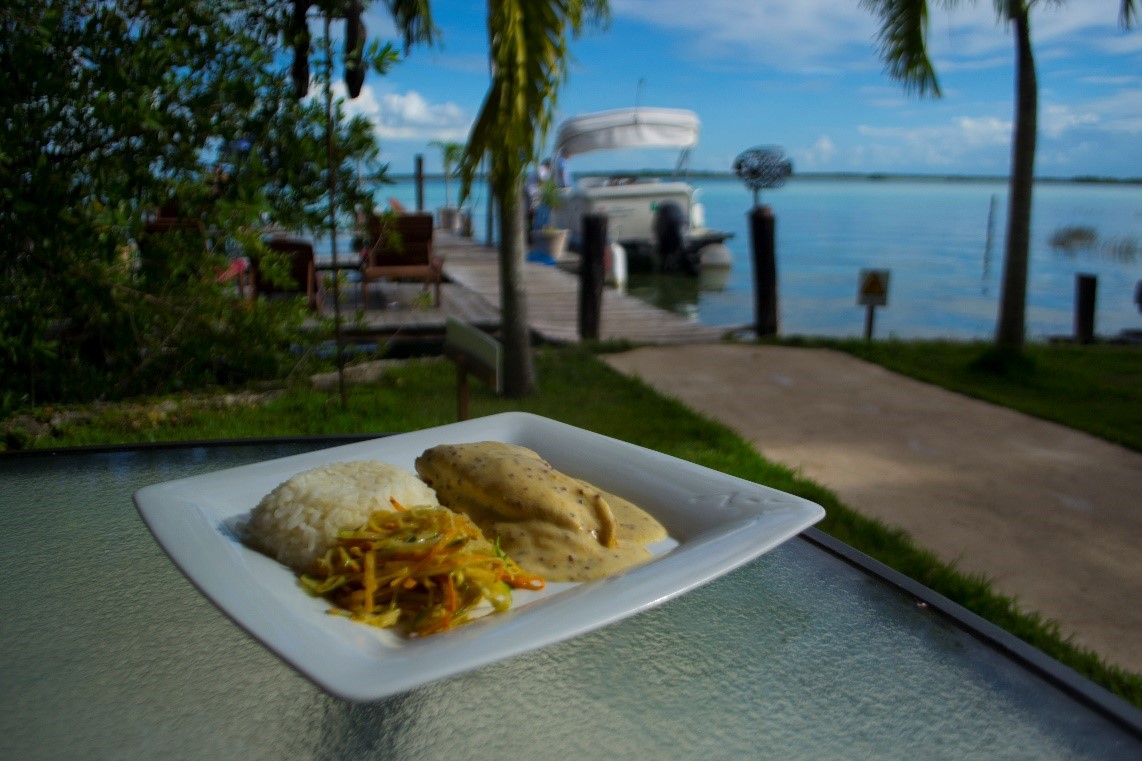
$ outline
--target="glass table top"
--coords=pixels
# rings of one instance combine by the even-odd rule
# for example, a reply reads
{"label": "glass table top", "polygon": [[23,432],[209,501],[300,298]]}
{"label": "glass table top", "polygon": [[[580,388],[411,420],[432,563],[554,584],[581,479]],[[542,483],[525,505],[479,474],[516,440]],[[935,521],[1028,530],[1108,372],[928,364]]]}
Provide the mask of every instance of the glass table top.
{"label": "glass table top", "polygon": [[953,759],[1142,758],[1142,737],[975,638],[898,589],[800,538],[693,592],[592,633],[373,703],[351,704],[325,694],[252,639],[202,597],[168,560],[139,518],[130,496],[144,485],[306,451],[326,444],[309,442],[158,449],[0,458],[0,531],[4,622],[0,636],[3,702],[0,718],[0,756],[7,758],[530,758],[814,758]]}

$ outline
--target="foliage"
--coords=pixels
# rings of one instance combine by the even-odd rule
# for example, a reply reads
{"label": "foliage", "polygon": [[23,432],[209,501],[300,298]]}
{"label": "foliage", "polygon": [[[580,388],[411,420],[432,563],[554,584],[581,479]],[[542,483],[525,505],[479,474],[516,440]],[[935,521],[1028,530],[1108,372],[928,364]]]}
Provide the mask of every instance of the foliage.
{"label": "foliage", "polygon": [[464,152],[464,145],[460,143],[451,141],[431,141],[430,145],[439,149],[441,153],[443,171],[445,186],[445,207],[451,207],[450,194],[450,181],[455,175],[456,168],[458,167]]}
{"label": "foliage", "polygon": [[1098,237],[1096,229],[1090,226],[1069,225],[1057,229],[1053,232],[1049,240],[1049,245],[1053,248],[1069,251],[1081,248],[1091,248],[1096,244]]}
{"label": "foliage", "polygon": [[[538,199],[540,204],[550,210],[561,208],[563,206],[565,199],[564,193],[557,183],[554,178],[549,177],[541,182],[539,186],[539,194]],[[549,216],[549,223],[544,226],[551,230],[550,220]]]}
{"label": "foliage", "polygon": [[[276,57],[282,22],[279,6],[238,0],[223,4],[200,0],[175,5],[138,0],[98,3],[70,0],[49,4],[20,0],[0,11],[0,59],[7,73],[0,81],[0,97],[7,106],[0,120],[0,239],[5,243],[0,272],[6,286],[0,305],[0,399],[5,408],[29,400],[94,399],[281,374],[296,362],[298,310],[292,306],[240,303],[229,283],[216,283],[214,275],[238,255],[268,257],[266,270],[284,272],[261,247],[261,232],[267,220],[292,229],[315,229],[325,212],[320,107],[290,98],[286,73]],[[345,121],[339,113],[337,151],[345,203],[355,203],[353,175],[359,165],[375,166],[376,144],[365,120]],[[149,217],[175,199],[180,217],[200,224],[205,236],[171,235],[158,242],[144,233]]]}

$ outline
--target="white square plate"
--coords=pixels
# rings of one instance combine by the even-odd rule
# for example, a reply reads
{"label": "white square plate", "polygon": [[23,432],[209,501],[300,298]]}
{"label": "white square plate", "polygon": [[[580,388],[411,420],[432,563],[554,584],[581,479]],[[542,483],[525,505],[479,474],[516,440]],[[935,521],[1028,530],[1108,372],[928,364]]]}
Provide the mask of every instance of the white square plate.
{"label": "white square plate", "polygon": [[[825,516],[816,503],[666,455],[534,415],[508,413],[312,452],[145,487],[133,496],[141,516],[163,549],[197,588],[245,630],[323,689],[345,700],[374,700],[574,636],[653,607],[726,573],[792,537]],[[439,635],[413,639],[327,614],[328,604],[303,592],[290,569],[241,544],[236,530],[259,500],[281,482],[301,471],[338,460],[377,459],[414,471],[414,458],[433,445],[491,440],[531,447],[560,470],[637,503],[666,526],[670,538],[651,547],[655,556],[651,562],[595,582],[550,584],[541,592],[514,591],[512,609]]]}

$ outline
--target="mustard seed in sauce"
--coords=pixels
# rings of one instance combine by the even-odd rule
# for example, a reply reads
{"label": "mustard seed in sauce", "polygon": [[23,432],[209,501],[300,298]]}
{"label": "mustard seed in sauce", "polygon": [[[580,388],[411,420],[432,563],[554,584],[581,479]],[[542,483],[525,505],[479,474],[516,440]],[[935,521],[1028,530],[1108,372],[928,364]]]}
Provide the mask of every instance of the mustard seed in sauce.
{"label": "mustard seed in sauce", "polygon": [[650,554],[644,545],[665,538],[665,529],[649,514],[627,501],[559,472],[532,450],[500,442],[483,442],[475,444],[443,445],[426,450],[416,461],[416,469],[424,480],[433,485],[442,504],[470,516],[489,537],[498,536],[501,548],[525,569],[544,576],[550,581],[582,581],[600,578],[650,559]]}

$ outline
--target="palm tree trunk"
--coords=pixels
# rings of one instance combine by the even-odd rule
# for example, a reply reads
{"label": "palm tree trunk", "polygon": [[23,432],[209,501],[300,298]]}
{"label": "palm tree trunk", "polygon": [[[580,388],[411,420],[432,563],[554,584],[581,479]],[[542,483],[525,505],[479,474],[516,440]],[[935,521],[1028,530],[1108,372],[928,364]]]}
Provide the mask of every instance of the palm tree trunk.
{"label": "palm tree trunk", "polygon": [[506,194],[499,204],[500,220],[499,267],[501,298],[501,340],[503,348],[503,393],[510,398],[520,398],[533,392],[535,387],[535,373],[529,334],[526,297],[522,281],[524,253],[526,249],[521,184],[517,179],[513,192]]}
{"label": "palm tree trunk", "polygon": [[1016,108],[1014,118],[1011,173],[1009,181],[1009,201],[1005,249],[1005,258],[996,342],[998,349],[1017,353],[1023,350],[1025,335],[1025,318],[1032,202],[1037,131],[1037,82],[1030,38],[1028,10],[1022,0],[1010,0],[1009,18],[1015,29],[1016,57]]}

